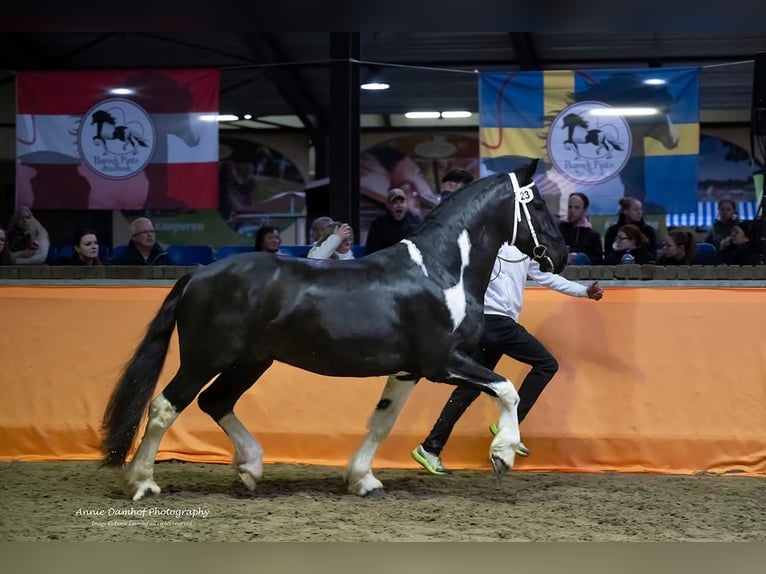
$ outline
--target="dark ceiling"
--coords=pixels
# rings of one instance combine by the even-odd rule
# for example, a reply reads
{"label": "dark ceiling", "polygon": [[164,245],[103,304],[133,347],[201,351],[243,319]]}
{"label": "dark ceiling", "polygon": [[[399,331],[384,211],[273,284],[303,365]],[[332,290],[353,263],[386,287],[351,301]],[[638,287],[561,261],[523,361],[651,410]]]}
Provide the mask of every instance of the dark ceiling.
{"label": "dark ceiling", "polygon": [[[381,63],[392,88],[384,92],[361,92],[360,111],[366,116],[378,116],[380,126],[396,126],[395,118],[406,111],[422,109],[478,111],[476,71],[697,66],[702,67],[700,101],[703,122],[749,122],[755,53],[766,51],[766,33],[656,33],[618,34],[501,33],[359,32],[359,61]],[[301,127],[300,120],[326,124],[330,111],[330,88],[331,34],[327,32],[231,33],[209,32],[175,33],[4,33],[0,35],[0,75],[8,93],[16,70],[121,68],[216,67],[221,69],[221,113],[248,114],[279,125]],[[1,122],[12,122],[13,111],[4,100]],[[243,128],[267,127],[272,124],[247,122]],[[364,78],[369,69],[367,64],[360,64],[360,75]]]}

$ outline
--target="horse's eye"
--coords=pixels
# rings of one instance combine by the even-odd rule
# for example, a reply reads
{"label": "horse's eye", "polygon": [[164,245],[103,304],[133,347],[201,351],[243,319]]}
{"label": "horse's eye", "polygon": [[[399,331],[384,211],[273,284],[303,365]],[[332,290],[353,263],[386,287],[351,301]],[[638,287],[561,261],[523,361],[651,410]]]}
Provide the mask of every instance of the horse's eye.
{"label": "horse's eye", "polygon": [[546,207],[546,205],[545,201],[539,198],[535,198],[531,201],[532,205],[535,209],[542,209]]}

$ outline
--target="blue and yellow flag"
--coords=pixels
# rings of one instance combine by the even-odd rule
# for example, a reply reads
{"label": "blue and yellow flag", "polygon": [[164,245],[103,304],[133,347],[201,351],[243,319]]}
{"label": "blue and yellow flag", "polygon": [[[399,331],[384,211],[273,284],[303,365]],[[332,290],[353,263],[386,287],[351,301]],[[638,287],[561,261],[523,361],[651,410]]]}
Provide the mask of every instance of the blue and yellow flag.
{"label": "blue and yellow flag", "polygon": [[569,195],[575,191],[585,193],[590,199],[590,214],[596,215],[616,214],[620,196],[631,196],[642,200],[646,213],[686,212],[696,209],[699,142],[699,71],[693,68],[485,73],[480,74],[480,131],[482,175],[513,170],[528,158],[543,158],[545,171],[535,178],[549,205],[563,215]]}

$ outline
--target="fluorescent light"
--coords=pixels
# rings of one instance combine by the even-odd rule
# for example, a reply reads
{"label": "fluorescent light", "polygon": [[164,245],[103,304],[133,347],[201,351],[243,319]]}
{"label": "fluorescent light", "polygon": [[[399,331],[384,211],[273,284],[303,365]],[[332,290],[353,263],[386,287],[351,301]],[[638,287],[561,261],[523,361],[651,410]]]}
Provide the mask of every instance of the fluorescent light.
{"label": "fluorescent light", "polygon": [[645,80],[642,82],[648,85],[665,85],[666,81],[662,79],[658,78],[650,78]]}
{"label": "fluorescent light", "polygon": [[436,111],[421,111],[419,112],[409,112],[405,113],[405,117],[409,119],[435,119],[441,116],[440,112]]}
{"label": "fluorescent light", "polygon": [[472,116],[472,113],[468,111],[445,111],[441,113],[441,118],[467,118]]}
{"label": "fluorescent light", "polygon": [[109,93],[116,95],[130,95],[135,93],[135,90],[128,88],[115,88],[109,90]]}
{"label": "fluorescent light", "polygon": [[250,114],[246,114],[242,117],[246,120],[248,120],[252,119],[252,115]]}
{"label": "fluorescent light", "polygon": [[370,81],[360,85],[361,89],[375,91],[385,90],[390,88],[390,84],[380,81]]}
{"label": "fluorescent light", "polygon": [[240,119],[237,115],[229,114],[209,114],[205,115],[200,115],[199,120],[211,122],[216,121],[222,122],[223,121],[236,121]]}
{"label": "fluorescent light", "polygon": [[657,108],[641,107],[625,107],[623,108],[615,107],[613,108],[594,108],[589,110],[588,113],[595,116],[649,116],[658,114]]}

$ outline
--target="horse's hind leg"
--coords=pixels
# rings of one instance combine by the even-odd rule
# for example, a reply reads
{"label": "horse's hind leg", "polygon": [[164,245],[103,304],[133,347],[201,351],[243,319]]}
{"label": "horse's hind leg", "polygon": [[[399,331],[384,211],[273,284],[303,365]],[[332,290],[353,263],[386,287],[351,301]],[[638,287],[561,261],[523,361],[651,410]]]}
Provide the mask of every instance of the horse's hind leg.
{"label": "horse's hind leg", "polygon": [[255,490],[256,482],[262,477],[263,467],[263,450],[261,445],[249,432],[233,412],[234,406],[243,393],[268,369],[272,361],[251,361],[239,361],[227,367],[207,389],[198,397],[198,404],[225,432],[233,444],[235,449],[233,463],[236,470],[248,489]]}
{"label": "horse's hind leg", "polygon": [[376,452],[383,440],[387,437],[396,421],[401,410],[413,390],[417,380],[410,375],[402,374],[390,376],[375,410],[368,423],[368,431],[364,438],[362,443],[348,463],[345,475],[345,480],[350,492],[362,496],[382,496],[383,490],[383,485],[373,474],[371,470],[372,461]]}
{"label": "horse's hind leg", "polygon": [[209,379],[190,374],[196,370],[182,367],[159,396],[154,399],[150,405],[146,429],[138,448],[132,459],[122,470],[121,479],[126,490],[135,502],[146,496],[159,494],[160,488],[153,479],[154,464],[161,439],[180,413],[192,400]]}

